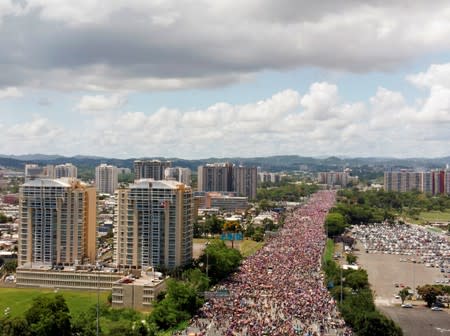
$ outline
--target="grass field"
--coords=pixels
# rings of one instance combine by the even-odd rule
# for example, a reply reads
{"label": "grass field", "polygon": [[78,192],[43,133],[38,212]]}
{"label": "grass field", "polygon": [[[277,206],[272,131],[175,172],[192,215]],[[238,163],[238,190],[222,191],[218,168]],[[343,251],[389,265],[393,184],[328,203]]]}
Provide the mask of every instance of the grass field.
{"label": "grass field", "polygon": [[427,212],[421,212],[418,217],[419,218],[408,218],[407,221],[411,223],[418,224],[426,224],[426,222],[450,222],[450,211],[443,212],[439,211],[431,211]]}
{"label": "grass field", "polygon": [[[234,248],[238,249],[244,257],[247,257],[253,254],[258,251],[258,250],[264,246],[264,242],[257,242],[249,239],[245,239],[241,241],[234,241],[232,245],[232,241],[227,241],[225,242],[228,247],[231,247],[233,244]],[[212,239],[196,238],[193,241],[194,244],[203,244],[209,241],[212,241]]]}
{"label": "grass field", "polygon": [[251,240],[243,240],[240,244],[239,249],[244,258],[254,254],[255,253],[261,248],[264,246],[264,242],[258,242]]}
{"label": "grass field", "polygon": [[334,250],[334,241],[331,239],[327,239],[327,241],[324,253],[324,259],[325,263],[327,261],[333,260]]}
{"label": "grass field", "polygon": [[[27,289],[11,288],[0,288],[0,314],[3,314],[5,308],[10,306],[10,312],[11,316],[20,316],[30,307],[34,298],[40,295],[54,295],[54,291],[52,290]],[[76,316],[81,312],[86,310],[93,305],[97,303],[97,293],[93,291],[92,292],[80,291],[73,291],[59,290],[57,293],[63,295],[70,310],[72,316]],[[110,292],[100,292],[100,303],[106,303],[108,294]]]}

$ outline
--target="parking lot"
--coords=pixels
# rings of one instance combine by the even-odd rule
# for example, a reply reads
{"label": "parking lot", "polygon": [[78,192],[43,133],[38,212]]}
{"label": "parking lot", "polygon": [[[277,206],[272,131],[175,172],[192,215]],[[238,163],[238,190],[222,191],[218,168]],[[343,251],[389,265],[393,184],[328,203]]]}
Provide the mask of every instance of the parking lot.
{"label": "parking lot", "polygon": [[[393,297],[401,289],[400,285],[408,286],[412,288],[421,285],[434,283],[436,279],[443,279],[443,275],[439,268],[427,267],[423,264],[412,263],[411,261],[401,262],[400,259],[413,259],[409,256],[374,253],[365,253],[365,249],[360,242],[356,247],[360,250],[353,253],[358,257],[358,262],[363,268],[367,270],[372,288],[375,292],[375,301],[378,308],[401,326],[404,332],[405,336],[442,335],[450,335],[450,317],[449,310],[434,312],[424,306],[424,301],[407,301],[412,303],[414,308],[408,309],[400,307],[401,300]],[[398,283],[399,287],[394,286]]]}
{"label": "parking lot", "polygon": [[[367,253],[364,252],[364,247],[358,244],[359,251],[355,252],[358,257],[358,262],[363,268],[367,270],[372,287],[375,291],[377,305],[389,305],[398,304],[402,301],[393,296],[401,289],[400,284],[412,288],[427,284],[435,283],[436,280],[441,280],[445,279],[439,268],[431,267],[427,267],[422,263],[420,264],[409,261],[401,262],[400,259],[405,260],[411,259],[410,257],[399,255]],[[393,285],[398,283],[399,287]]]}

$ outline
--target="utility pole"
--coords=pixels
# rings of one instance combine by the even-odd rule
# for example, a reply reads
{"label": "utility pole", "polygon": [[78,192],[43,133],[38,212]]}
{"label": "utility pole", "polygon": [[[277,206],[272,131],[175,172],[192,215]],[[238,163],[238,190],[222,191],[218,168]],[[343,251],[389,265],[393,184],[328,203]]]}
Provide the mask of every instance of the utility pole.
{"label": "utility pole", "polygon": [[340,303],[342,306],[343,296],[343,281],[342,270],[342,266],[341,264],[340,273]]}
{"label": "utility pole", "polygon": [[206,249],[205,247],[206,253],[206,274],[209,279],[209,273],[208,275],[209,267],[209,255],[208,251],[209,241],[205,243]]}
{"label": "utility pole", "polygon": [[99,290],[100,286],[99,281],[99,271],[97,268],[97,299],[96,316],[96,335],[99,336]]}

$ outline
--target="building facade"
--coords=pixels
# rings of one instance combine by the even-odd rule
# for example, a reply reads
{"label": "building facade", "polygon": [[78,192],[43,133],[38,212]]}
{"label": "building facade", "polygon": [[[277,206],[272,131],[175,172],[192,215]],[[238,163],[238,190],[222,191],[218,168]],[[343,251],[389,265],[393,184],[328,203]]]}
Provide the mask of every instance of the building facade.
{"label": "building facade", "polygon": [[172,168],[166,168],[164,174],[164,179],[169,180],[174,180],[189,186],[191,185],[191,170],[188,168],[174,167],[170,167]]}
{"label": "building facade", "polygon": [[165,175],[164,174],[166,168],[170,168],[173,164],[169,161],[149,160],[135,160],[134,163],[134,168],[135,180],[146,179],[163,180]]}
{"label": "building facade", "polygon": [[25,164],[25,181],[27,181],[38,178],[45,178],[54,179],[55,177],[55,170],[53,165],[40,166],[36,164]]}
{"label": "building facade", "polygon": [[259,172],[258,175],[258,182],[264,183],[266,182],[277,183],[281,181],[281,174],[277,173],[263,172]]}
{"label": "building facade", "polygon": [[67,164],[56,165],[54,169],[55,173],[55,178],[61,178],[66,177],[77,178],[77,167],[70,163],[65,163]]}
{"label": "building facade", "polygon": [[349,185],[351,183],[356,184],[360,181],[359,180],[357,176],[351,176],[349,170],[345,170],[341,172],[333,172],[335,171],[327,172],[319,172],[318,175],[318,182],[321,184],[325,184],[328,186],[338,186],[345,187]]}
{"label": "building facade", "polygon": [[449,184],[450,180],[450,171],[446,170],[416,171],[404,169],[396,171],[385,171],[384,176],[384,189],[387,191],[401,192],[418,191],[434,195],[441,194],[449,194],[450,188]]}
{"label": "building facade", "polygon": [[150,309],[157,298],[158,294],[166,289],[165,279],[161,277],[156,277],[150,272],[141,272],[141,276],[132,278],[128,277],[125,277],[115,282],[112,287],[111,304],[113,308],[128,308],[140,310],[146,310]]}
{"label": "building facade", "polygon": [[117,191],[117,199],[115,215],[115,240],[114,261],[118,267],[126,267],[135,268],[162,267],[171,269],[188,264],[192,258],[192,242],[193,238],[192,215],[192,193],[191,188],[175,181],[157,181],[150,179],[141,179],[128,187]]}
{"label": "building facade", "polygon": [[113,195],[118,186],[118,176],[117,167],[110,165],[104,164],[100,164],[102,165],[97,166],[95,172],[95,181],[97,192],[101,193]]}
{"label": "building facade", "polygon": [[65,289],[88,290],[111,290],[114,283],[124,277],[123,273],[108,271],[89,271],[78,267],[68,268],[66,267],[62,270],[49,267],[42,267],[39,265],[30,265],[29,267],[25,266],[18,267],[16,273],[16,286],[20,288],[58,288]]}
{"label": "building facade", "polygon": [[217,163],[213,164],[207,164],[203,166],[198,166],[198,191],[203,191],[208,192],[213,191],[224,192],[228,192],[232,191],[233,187],[232,178],[232,172],[233,165],[230,163]]}
{"label": "building facade", "polygon": [[234,166],[232,171],[233,191],[237,193],[237,195],[243,197],[247,197],[252,200],[256,199],[257,181],[257,167],[252,167]]}
{"label": "building facade", "polygon": [[207,193],[206,198],[206,208],[215,208],[219,209],[223,211],[230,211],[234,212],[239,211],[245,211],[248,207],[248,197],[231,196],[227,195],[222,195],[218,193]]}
{"label": "building facade", "polygon": [[95,188],[86,185],[75,179],[37,179],[25,183],[20,187],[19,206],[19,214],[20,218],[19,231],[18,265],[38,263],[45,265],[61,264],[70,265],[89,261],[94,263],[96,254],[96,195]]}
{"label": "building facade", "polygon": [[256,199],[257,177],[257,167],[249,167],[237,166],[230,163],[216,163],[214,164],[209,164],[198,167],[198,191],[213,192],[234,192],[239,196],[247,197],[251,199]]}

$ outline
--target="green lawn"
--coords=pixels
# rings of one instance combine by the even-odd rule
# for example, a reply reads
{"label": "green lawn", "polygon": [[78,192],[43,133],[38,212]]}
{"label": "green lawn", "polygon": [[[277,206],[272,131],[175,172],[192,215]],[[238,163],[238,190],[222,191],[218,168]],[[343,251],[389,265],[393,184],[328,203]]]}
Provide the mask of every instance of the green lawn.
{"label": "green lawn", "polygon": [[261,248],[264,246],[264,242],[258,242],[251,240],[244,240],[240,242],[239,249],[244,258],[254,254],[255,253]]}
{"label": "green lawn", "polygon": [[445,231],[439,228],[431,227],[429,227],[426,229],[432,232],[441,233],[445,232]]}
{"label": "green lawn", "polygon": [[[20,316],[31,306],[33,298],[40,295],[54,295],[54,291],[52,290],[29,289],[9,288],[0,288],[0,314],[3,315],[4,310],[6,307],[10,307],[10,314],[13,316]],[[63,295],[70,310],[72,316],[76,316],[81,312],[86,310],[93,305],[97,303],[97,293],[88,291],[79,291],[59,290],[58,293]],[[100,302],[105,304],[109,292],[100,292]]]}
{"label": "green lawn", "polygon": [[334,242],[333,240],[328,238],[327,241],[324,253],[324,262],[333,260],[334,250]]}
{"label": "green lawn", "polygon": [[426,224],[427,220],[429,222],[450,222],[450,211],[443,212],[439,211],[431,211],[427,212],[421,212],[416,220],[416,218],[408,218],[408,222],[416,224]]}

